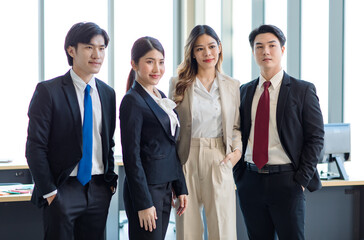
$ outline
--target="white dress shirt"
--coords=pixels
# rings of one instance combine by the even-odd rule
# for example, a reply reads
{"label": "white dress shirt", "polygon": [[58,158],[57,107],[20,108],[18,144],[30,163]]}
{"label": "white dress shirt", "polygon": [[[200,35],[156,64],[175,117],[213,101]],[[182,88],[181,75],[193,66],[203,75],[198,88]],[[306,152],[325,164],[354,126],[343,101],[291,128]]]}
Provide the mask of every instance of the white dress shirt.
{"label": "white dress shirt", "polygon": [[[96,86],[95,78],[94,75],[88,84],[91,86],[90,93],[92,102],[93,120],[93,140],[92,163],[92,175],[104,174],[104,167],[102,159],[102,143],[101,139],[102,125],[102,111],[101,104],[98,92]],[[82,124],[83,124],[84,112],[84,92],[87,84],[71,69],[70,73],[75,89],[78,101],[80,112]],[[78,163],[71,173],[70,176],[77,176],[78,168]],[[54,191],[43,196],[45,198],[49,197],[56,194],[57,190]]]}
{"label": "white dress shirt", "polygon": [[[281,144],[277,129],[276,114],[278,98],[281,85],[284,73],[282,68],[277,74],[270,79],[271,84],[269,88],[270,100],[269,130],[268,147],[268,163],[266,164],[273,165],[286,164],[291,163],[291,161],[285,152]],[[260,75],[258,84],[253,98],[251,114],[251,128],[249,137],[248,144],[245,155],[245,161],[253,163],[252,154],[254,139],[255,118],[256,114],[257,107],[260,97],[264,90],[263,83],[267,80],[261,75]]]}
{"label": "white dress shirt", "polygon": [[176,135],[175,134],[176,129],[177,125],[179,128],[180,124],[177,115],[173,110],[177,105],[176,106],[175,102],[167,98],[163,98],[157,88],[153,87],[153,90],[154,94],[149,91],[141,84],[140,84],[143,88],[156,102],[165,112],[168,116],[170,120],[170,128],[172,136]]}
{"label": "white dress shirt", "polygon": [[221,105],[221,101],[217,79],[215,78],[209,91],[204,87],[200,80],[196,77],[194,84],[193,100],[192,107],[192,138],[215,138],[223,136],[222,119]]}

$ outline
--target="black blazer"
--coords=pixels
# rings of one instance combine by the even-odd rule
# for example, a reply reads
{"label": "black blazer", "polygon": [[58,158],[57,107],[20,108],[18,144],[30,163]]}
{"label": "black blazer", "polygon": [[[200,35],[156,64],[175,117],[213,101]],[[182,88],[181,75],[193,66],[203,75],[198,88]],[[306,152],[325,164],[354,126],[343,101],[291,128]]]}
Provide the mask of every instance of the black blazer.
{"label": "black blazer", "polygon": [[[120,123],[123,160],[125,167],[126,177],[126,181],[129,187],[130,195],[136,211],[146,209],[154,205],[148,189],[148,184],[161,184],[171,182],[174,190],[177,196],[188,193],[183,172],[176,150],[176,138],[179,132],[176,132],[175,137],[171,135],[170,122],[168,115],[164,111],[143,88],[139,83],[135,81],[131,89],[127,92],[122,101],[120,107]],[[167,97],[160,91],[163,98]]]}
{"label": "black blazer", "polygon": [[[277,129],[282,146],[293,165],[296,170],[295,180],[304,187],[311,191],[317,190],[321,188],[321,182],[316,167],[324,141],[324,130],[323,119],[315,87],[312,83],[296,79],[284,73],[278,99],[276,117]],[[239,184],[244,166],[244,159],[251,128],[251,108],[253,99],[259,80],[258,78],[246,84],[242,85],[240,89],[241,97],[240,113],[243,148],[242,158],[234,168],[234,177],[238,186]]]}
{"label": "black blazer", "polygon": [[[28,114],[29,118],[28,135],[26,145],[26,156],[31,173],[35,183],[35,186],[32,197],[32,201],[39,207],[47,203],[43,196],[44,195],[51,192],[60,187],[67,179],[74,168],[78,163],[82,156],[82,125],[80,111],[76,93],[69,70],[65,75],[46,81],[39,83],[36,88],[30,104]],[[113,150],[114,144],[113,137],[115,129],[116,114],[115,93],[113,89],[100,80],[96,79],[96,86],[98,90],[102,108],[102,132],[101,136],[103,153],[102,154],[105,172],[104,173],[105,180],[112,186],[116,186],[117,176],[114,171],[114,161]]]}

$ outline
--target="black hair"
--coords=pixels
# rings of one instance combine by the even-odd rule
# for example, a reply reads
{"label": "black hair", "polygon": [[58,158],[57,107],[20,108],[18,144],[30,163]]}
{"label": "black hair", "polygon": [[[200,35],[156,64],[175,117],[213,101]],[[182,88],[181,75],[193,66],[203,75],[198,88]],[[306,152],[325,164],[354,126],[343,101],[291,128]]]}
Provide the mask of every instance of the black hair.
{"label": "black hair", "polygon": [[[139,38],[135,41],[131,50],[131,60],[133,60],[137,66],[141,57],[145,56],[148,52],[152,50],[156,50],[160,52],[163,56],[164,57],[165,56],[164,51],[164,49],[161,43],[156,39],[152,37],[147,36]],[[127,81],[126,91],[128,91],[132,86],[134,82],[135,78],[135,72],[132,68],[131,70]]]}
{"label": "black hair", "polygon": [[252,31],[249,36],[249,41],[252,49],[254,46],[254,41],[257,35],[265,33],[271,33],[275,35],[278,39],[280,43],[281,47],[283,47],[286,41],[286,38],[283,32],[277,27],[273,25],[262,25]]}
{"label": "black hair", "polygon": [[92,22],[82,22],[74,24],[68,32],[66,37],[65,40],[64,48],[67,56],[69,66],[73,66],[73,59],[69,54],[67,50],[69,46],[75,47],[77,51],[77,47],[78,43],[88,44],[94,36],[100,35],[104,38],[105,46],[106,48],[108,45],[109,41],[109,37],[105,30],[101,28],[96,24]]}

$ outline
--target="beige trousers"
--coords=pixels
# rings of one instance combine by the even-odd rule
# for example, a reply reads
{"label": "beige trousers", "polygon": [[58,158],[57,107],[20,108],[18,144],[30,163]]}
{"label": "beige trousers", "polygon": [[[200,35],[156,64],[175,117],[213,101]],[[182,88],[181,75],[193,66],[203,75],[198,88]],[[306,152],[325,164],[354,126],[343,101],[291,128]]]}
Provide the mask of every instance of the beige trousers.
{"label": "beige trousers", "polygon": [[202,210],[204,207],[207,221],[208,240],[236,240],[236,209],[235,186],[232,171],[232,165],[230,161],[222,166],[219,162],[225,158],[225,147],[222,138],[198,138],[192,139],[188,161],[183,167],[183,171],[185,175],[188,191],[188,206],[185,212],[181,217],[176,216],[176,230],[177,240],[202,240],[204,229],[202,215]]}

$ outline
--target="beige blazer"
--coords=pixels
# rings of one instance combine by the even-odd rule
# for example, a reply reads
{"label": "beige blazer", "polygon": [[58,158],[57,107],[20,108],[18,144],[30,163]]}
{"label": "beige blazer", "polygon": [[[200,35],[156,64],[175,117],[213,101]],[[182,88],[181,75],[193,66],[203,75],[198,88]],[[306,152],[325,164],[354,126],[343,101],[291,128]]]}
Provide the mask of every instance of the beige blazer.
{"label": "beige blazer", "polygon": [[[237,148],[242,152],[242,147],[240,127],[240,118],[239,114],[240,98],[240,92],[239,90],[240,82],[226,75],[217,72],[216,75],[220,93],[222,114],[223,136],[223,141],[226,147],[226,154],[228,154]],[[185,91],[185,95],[183,100],[176,108],[179,118],[181,127],[179,136],[177,140],[177,148],[179,157],[182,165],[186,163],[189,155],[190,150],[192,125],[192,116],[191,112],[193,99],[194,85],[193,85]],[[172,99],[178,79],[178,76],[170,79],[169,92],[169,98]]]}

